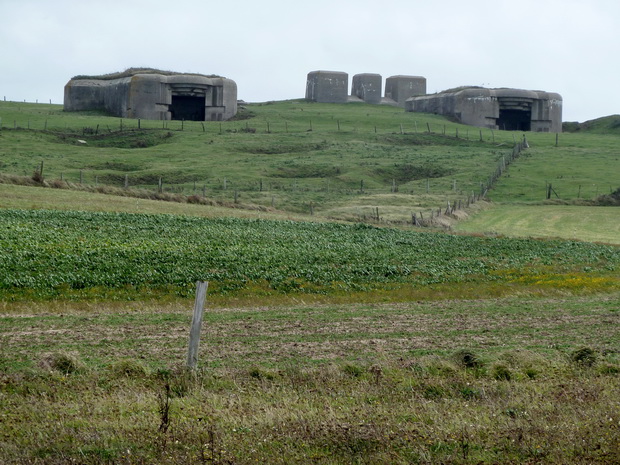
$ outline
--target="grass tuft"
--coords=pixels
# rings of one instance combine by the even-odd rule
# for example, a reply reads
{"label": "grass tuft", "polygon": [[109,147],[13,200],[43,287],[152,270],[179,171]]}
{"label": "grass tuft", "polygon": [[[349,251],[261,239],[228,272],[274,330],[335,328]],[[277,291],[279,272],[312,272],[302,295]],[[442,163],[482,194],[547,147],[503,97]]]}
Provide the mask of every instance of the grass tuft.
{"label": "grass tuft", "polygon": [[508,366],[504,364],[498,364],[492,367],[492,375],[494,379],[501,381],[509,381],[513,378],[512,372]]}
{"label": "grass tuft", "polygon": [[592,367],[596,363],[597,359],[597,352],[593,349],[589,347],[583,347],[572,352],[570,356],[572,362],[581,367]]}
{"label": "grass tuft", "polygon": [[483,367],[484,363],[477,354],[470,350],[466,349],[462,349],[453,354],[454,361],[461,367],[474,369]]}
{"label": "grass tuft", "polygon": [[149,370],[139,361],[132,359],[127,358],[115,362],[108,367],[113,376],[119,377],[136,378],[143,378],[149,376]]}
{"label": "grass tuft", "polygon": [[78,371],[84,367],[76,355],[66,352],[55,352],[44,356],[40,362],[41,367],[50,371],[54,370],[66,375],[78,372]]}

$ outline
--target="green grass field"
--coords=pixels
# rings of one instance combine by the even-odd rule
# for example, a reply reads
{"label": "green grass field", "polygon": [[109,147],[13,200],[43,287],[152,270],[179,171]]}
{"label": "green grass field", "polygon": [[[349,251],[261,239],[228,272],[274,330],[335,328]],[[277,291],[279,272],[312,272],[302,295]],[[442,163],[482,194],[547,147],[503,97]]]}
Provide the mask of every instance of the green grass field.
{"label": "green grass field", "polygon": [[573,239],[594,242],[601,242],[620,245],[620,210],[616,207],[602,207],[559,205],[522,205],[496,204],[479,212],[466,220],[458,222],[454,227],[455,232],[495,234],[516,237],[539,237]]}
{"label": "green grass field", "polygon": [[[247,105],[236,122],[167,122],[124,120],[91,113],[65,113],[59,105],[0,102],[0,174],[30,176],[42,166],[44,179],[59,186],[63,182],[93,186],[105,185],[158,190],[160,179],[165,192],[204,196],[221,203],[252,205],[326,219],[365,221],[379,214],[383,221],[410,221],[413,213],[429,216],[434,209],[466,199],[479,190],[523,133],[483,130],[455,124],[433,115],[407,113],[395,107],[359,104],[335,105],[291,101]],[[609,128],[605,134],[598,128],[560,135],[557,146],[554,134],[527,133],[529,147],[488,194],[494,202],[544,202],[549,182],[554,188],[553,200],[569,202],[591,200],[618,187],[617,129]]]}

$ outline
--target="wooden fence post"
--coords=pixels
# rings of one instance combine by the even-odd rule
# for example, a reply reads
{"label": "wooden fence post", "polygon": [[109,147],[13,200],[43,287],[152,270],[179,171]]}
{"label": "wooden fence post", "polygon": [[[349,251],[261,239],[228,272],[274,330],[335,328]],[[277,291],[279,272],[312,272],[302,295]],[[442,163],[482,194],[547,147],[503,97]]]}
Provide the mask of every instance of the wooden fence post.
{"label": "wooden fence post", "polygon": [[190,331],[189,345],[187,359],[187,367],[193,370],[196,366],[198,358],[198,353],[200,338],[200,333],[202,322],[204,307],[208,286],[208,282],[202,282],[198,281],[196,284],[196,294],[193,312],[193,316]]}

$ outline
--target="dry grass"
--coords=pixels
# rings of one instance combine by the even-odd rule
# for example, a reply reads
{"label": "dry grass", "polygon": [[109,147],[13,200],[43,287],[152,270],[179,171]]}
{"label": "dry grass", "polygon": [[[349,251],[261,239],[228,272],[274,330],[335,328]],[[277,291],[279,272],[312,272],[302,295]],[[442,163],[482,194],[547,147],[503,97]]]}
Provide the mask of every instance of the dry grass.
{"label": "dry grass", "polygon": [[192,302],[177,302],[165,305],[63,303],[61,308],[33,308],[30,313],[10,313],[1,316],[0,397],[5,407],[0,418],[0,462],[5,463],[217,463],[221,464],[280,463],[443,463],[464,464],[493,463],[614,463],[620,460],[620,403],[616,397],[620,386],[620,342],[615,328],[619,326],[618,294],[583,298],[457,301],[420,303],[276,307],[209,307],[205,319],[198,372],[188,373],[183,368]]}

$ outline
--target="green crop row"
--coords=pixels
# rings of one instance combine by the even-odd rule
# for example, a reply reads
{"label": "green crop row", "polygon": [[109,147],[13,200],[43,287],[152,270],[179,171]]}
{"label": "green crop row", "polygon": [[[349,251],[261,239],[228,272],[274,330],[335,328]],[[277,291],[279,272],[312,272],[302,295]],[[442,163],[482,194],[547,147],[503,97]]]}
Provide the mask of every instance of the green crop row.
{"label": "green crop row", "polygon": [[143,289],[169,288],[182,294],[189,293],[197,279],[214,282],[216,291],[228,292],[245,288],[251,284],[265,283],[268,289],[284,292],[327,292],[331,290],[371,289],[379,285],[407,283],[418,285],[515,279],[534,271],[555,274],[583,272],[613,275],[620,264],[620,247],[561,240],[547,241],[434,234],[357,225],[287,222],[225,218],[209,219],[176,216],[77,212],[2,210],[0,214],[0,296],[27,291],[42,296],[52,296],[67,290],[132,287]]}

